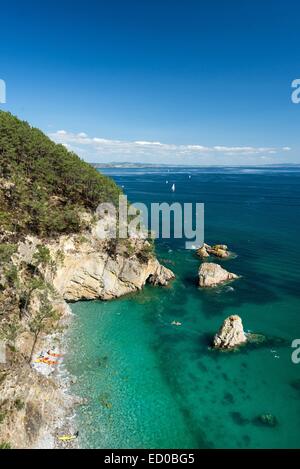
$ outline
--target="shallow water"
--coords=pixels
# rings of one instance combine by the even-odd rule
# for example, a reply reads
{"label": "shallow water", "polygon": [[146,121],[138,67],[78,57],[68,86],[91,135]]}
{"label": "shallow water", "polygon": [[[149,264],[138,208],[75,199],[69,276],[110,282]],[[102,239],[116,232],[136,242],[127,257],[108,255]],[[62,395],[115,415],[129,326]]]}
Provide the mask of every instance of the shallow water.
{"label": "shallow water", "polygon": [[[290,168],[273,171],[256,168],[207,170],[170,168],[161,170],[106,170],[123,188],[132,202],[171,201],[205,203],[205,240],[210,243],[226,243],[237,255],[234,259],[221,261],[225,268],[241,275],[241,279],[223,287],[207,291],[198,289],[196,282],[199,259],[178,240],[157,241],[157,254],[176,274],[177,278],[169,288],[146,287],[143,291],[112,302],[81,302],[71,306],[76,318],[69,332],[70,351],[66,359],[67,368],[78,378],[74,391],[88,398],[88,404],[78,410],[77,420],[81,446],[92,448],[225,448],[300,447],[300,366],[291,362],[291,341],[300,336],[299,266],[300,256],[298,237],[300,222],[300,172]],[[245,329],[265,334],[269,340],[264,346],[248,346],[235,353],[219,353],[209,349],[210,340],[226,316],[234,313],[241,315]],[[257,421],[258,415],[272,413],[279,423],[273,427],[264,426]],[[182,322],[182,327],[171,326],[173,319]],[[176,192],[172,194],[169,187],[176,183]]]}

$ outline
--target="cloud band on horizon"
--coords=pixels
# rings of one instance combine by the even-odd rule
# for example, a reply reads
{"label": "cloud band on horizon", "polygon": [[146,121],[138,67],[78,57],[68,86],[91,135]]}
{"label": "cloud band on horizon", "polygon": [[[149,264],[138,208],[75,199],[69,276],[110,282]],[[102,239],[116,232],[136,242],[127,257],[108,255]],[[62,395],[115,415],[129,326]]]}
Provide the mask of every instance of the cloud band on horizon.
{"label": "cloud band on horizon", "polygon": [[[89,137],[85,132],[75,133],[68,132],[65,130],[58,130],[60,131],[48,134],[51,139],[57,143],[63,144],[67,148],[80,156],[87,161],[92,162],[106,162],[121,161],[173,164],[255,164],[282,162],[277,160],[280,155],[291,150],[289,146],[278,147],[234,146],[217,145],[213,146],[206,146],[198,144],[170,144],[157,141],[145,141],[139,140],[135,141],[115,140],[96,137]],[[276,154],[276,160],[273,159]]]}

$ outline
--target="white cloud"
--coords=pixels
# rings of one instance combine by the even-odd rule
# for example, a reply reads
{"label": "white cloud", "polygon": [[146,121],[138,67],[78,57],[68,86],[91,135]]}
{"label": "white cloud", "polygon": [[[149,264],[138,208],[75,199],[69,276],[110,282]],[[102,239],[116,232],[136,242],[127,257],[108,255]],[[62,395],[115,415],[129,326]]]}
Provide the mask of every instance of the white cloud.
{"label": "white cloud", "polygon": [[142,141],[134,141],[136,142],[132,142],[138,145],[145,145],[149,146],[153,145],[158,146],[162,146],[164,145],[160,142],[156,142]]}
{"label": "white cloud", "polygon": [[106,139],[101,137],[89,137],[86,133],[82,132],[76,134],[68,132],[64,130],[60,130],[54,133],[50,133],[48,136],[56,142],[64,145],[69,149],[73,150],[85,159],[91,162],[110,161],[137,161],[153,163],[186,164],[249,164],[254,163],[269,156],[279,155],[292,149],[289,147],[266,147],[244,146],[227,146],[223,145],[207,146],[196,144],[174,144],[164,143],[157,141],[146,141],[142,140],[132,141]]}

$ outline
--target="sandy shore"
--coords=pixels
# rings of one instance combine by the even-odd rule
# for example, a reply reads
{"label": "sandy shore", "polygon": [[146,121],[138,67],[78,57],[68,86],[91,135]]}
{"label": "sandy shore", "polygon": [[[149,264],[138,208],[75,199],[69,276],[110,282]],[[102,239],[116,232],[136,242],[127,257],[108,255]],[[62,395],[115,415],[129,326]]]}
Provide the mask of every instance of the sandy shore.
{"label": "sandy shore", "polygon": [[64,331],[45,336],[39,344],[39,346],[33,358],[31,366],[34,371],[43,376],[51,380],[51,387],[54,387],[54,396],[52,392],[52,402],[57,402],[57,406],[54,406],[54,415],[51,407],[51,417],[47,423],[47,419],[38,438],[31,447],[34,449],[58,449],[79,448],[79,443],[77,438],[70,441],[61,441],[58,437],[73,435],[80,430],[76,427],[76,406],[85,404],[82,399],[72,394],[71,388],[75,380],[68,372],[64,363],[64,358],[68,352],[67,347],[67,330],[72,321],[73,315],[70,307],[66,305],[66,313],[62,318],[59,325]]}

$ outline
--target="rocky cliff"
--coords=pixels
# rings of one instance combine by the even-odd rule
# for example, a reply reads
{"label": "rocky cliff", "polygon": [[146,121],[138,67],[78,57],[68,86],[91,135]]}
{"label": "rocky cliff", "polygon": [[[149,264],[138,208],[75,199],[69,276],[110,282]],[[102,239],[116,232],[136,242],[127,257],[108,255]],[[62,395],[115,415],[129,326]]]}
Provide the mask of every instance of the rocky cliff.
{"label": "rocky cliff", "polygon": [[54,265],[48,266],[42,272],[48,282],[51,283],[60,296],[68,301],[89,300],[96,299],[109,300],[141,289],[147,282],[156,285],[166,286],[175,275],[168,269],[160,264],[152,251],[150,243],[141,235],[133,234],[127,239],[117,241],[107,238],[101,239],[98,235],[99,231],[105,222],[104,220],[98,220],[91,230],[78,235],[67,235],[51,241],[44,241],[29,235],[20,245],[16,256],[17,262],[31,263],[33,256],[41,242],[48,248]]}

